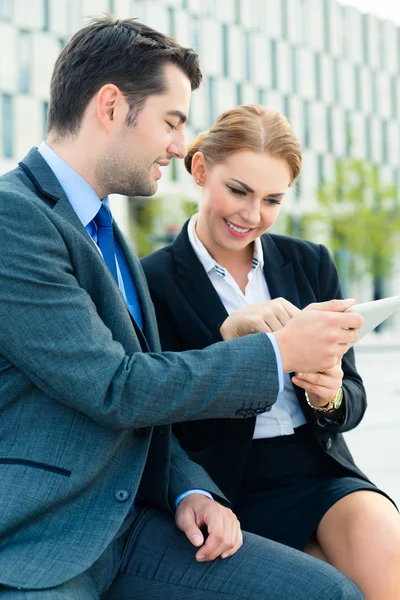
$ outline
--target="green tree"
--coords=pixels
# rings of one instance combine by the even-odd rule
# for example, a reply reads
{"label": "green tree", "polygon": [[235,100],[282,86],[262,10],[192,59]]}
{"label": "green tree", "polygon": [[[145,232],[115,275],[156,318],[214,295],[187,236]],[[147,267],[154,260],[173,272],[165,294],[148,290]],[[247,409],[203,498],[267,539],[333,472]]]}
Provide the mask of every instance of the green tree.
{"label": "green tree", "polygon": [[373,277],[375,298],[382,297],[382,281],[391,273],[396,253],[400,248],[400,212],[399,193],[395,186],[386,184],[381,181],[378,167],[364,160],[352,158],[344,158],[336,162],[332,180],[323,182],[317,193],[317,198],[319,207],[318,214],[311,215],[311,221],[319,221],[323,223],[328,233],[328,244],[334,254],[342,281],[345,282],[350,277],[357,280],[363,273],[368,273]]}

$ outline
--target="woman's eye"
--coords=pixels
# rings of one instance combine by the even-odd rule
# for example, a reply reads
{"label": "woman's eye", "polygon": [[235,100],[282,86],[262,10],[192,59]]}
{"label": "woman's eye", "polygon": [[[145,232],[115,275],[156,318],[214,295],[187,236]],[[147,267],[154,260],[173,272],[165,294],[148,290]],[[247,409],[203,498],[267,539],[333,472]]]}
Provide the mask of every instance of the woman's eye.
{"label": "woman's eye", "polygon": [[280,205],[282,201],[279,199],[266,198],[264,201],[268,204],[271,205]]}
{"label": "woman's eye", "polygon": [[244,191],[227,185],[227,187],[233,194],[242,196],[246,195]]}
{"label": "woman's eye", "polygon": [[177,127],[171,123],[169,122],[167,122],[167,123],[171,129],[171,130],[175,130],[173,131],[177,130]]}

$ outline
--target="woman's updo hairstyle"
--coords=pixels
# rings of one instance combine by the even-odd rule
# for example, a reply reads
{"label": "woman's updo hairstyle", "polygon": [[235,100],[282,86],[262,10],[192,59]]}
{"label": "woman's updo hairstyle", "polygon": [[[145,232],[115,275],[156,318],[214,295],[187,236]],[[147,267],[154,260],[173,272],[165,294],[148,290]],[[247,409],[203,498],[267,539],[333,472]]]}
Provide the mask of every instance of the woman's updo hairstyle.
{"label": "woman's updo hairstyle", "polygon": [[191,174],[192,158],[196,152],[201,151],[205,158],[206,163],[210,165],[221,163],[234,153],[243,150],[251,150],[257,152],[266,153],[275,158],[280,158],[286,161],[291,171],[290,186],[300,174],[301,164],[301,151],[300,144],[286,118],[278,111],[254,104],[255,105],[242,105],[226,111],[219,116],[209,130],[199,133],[189,145],[187,154],[184,160],[187,171]]}

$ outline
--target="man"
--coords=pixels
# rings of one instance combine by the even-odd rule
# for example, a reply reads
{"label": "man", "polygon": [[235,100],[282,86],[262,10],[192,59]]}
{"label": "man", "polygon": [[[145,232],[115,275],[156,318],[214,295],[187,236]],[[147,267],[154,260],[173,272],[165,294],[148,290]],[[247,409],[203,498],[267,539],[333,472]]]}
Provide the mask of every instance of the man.
{"label": "man", "polygon": [[[106,18],[92,22],[73,37],[57,60],[52,78],[47,143],[31,151],[15,170],[0,178],[1,243],[0,332],[1,435],[0,556],[0,598],[55,600],[61,599],[128,598],[254,598],[362,598],[360,591],[338,571],[314,559],[248,534],[243,549],[239,524],[217,488],[202,469],[191,462],[170,435],[169,423],[180,420],[216,417],[241,417],[267,410],[276,399],[282,370],[316,371],[332,366],[356,337],[361,317],[343,313],[345,301],[301,313],[273,337],[262,333],[214,345],[203,352],[161,353],[152,306],[138,260],[115,224],[112,231],[107,199],[108,194],[150,195],[155,192],[162,168],[173,156],[184,157],[183,129],[188,113],[191,92],[202,80],[195,53],[132,19],[114,23]],[[233,338],[247,326],[233,319],[224,323],[224,337]],[[306,342],[310,345],[307,357],[301,350]]]}

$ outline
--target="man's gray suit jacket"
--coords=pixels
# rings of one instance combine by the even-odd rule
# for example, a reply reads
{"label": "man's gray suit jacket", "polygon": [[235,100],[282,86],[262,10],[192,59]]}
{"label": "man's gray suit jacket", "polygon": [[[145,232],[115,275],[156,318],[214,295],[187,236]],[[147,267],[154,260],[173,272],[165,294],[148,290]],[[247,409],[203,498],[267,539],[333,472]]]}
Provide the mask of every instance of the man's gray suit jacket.
{"label": "man's gray suit jacket", "polygon": [[191,462],[171,436],[169,424],[179,421],[217,417],[242,417],[265,410],[277,400],[278,382],[275,355],[269,338],[263,334],[216,344],[204,350],[181,353],[161,353],[153,307],[137,257],[115,225],[115,233],[136,282],[144,318],[144,336],[135,324],[122,296],[95,245],[77,217],[52,171],[34,148],[16,169],[0,178],[0,566],[0,584],[30,588],[44,588],[58,585],[89,568],[112,540],[124,520],[138,492],[143,499],[165,511],[173,511],[175,497],[189,489],[198,487],[220,494],[203,469]]}

